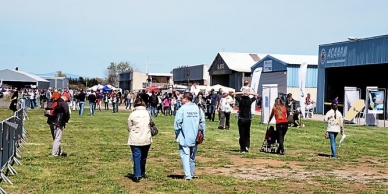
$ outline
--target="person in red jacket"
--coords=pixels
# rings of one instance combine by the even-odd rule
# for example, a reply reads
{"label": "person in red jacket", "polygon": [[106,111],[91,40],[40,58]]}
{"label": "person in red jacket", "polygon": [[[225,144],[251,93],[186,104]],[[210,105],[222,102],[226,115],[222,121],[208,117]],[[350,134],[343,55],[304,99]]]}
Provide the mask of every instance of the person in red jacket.
{"label": "person in red jacket", "polygon": [[284,155],[284,138],[286,133],[288,129],[288,123],[287,114],[287,110],[282,101],[280,98],[276,98],[275,103],[270,116],[268,123],[270,123],[270,122],[275,115],[276,123],[276,130],[278,134],[278,139],[279,147],[277,151],[278,154],[283,155]]}

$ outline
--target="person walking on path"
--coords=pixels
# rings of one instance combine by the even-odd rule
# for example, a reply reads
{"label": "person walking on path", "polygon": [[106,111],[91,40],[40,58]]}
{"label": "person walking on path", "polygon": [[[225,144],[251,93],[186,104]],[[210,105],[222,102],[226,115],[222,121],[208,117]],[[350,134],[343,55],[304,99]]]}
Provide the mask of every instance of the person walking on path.
{"label": "person walking on path", "polygon": [[[238,92],[233,94],[233,95],[237,95],[242,94],[242,96],[236,96],[235,98],[239,105],[238,120],[239,137],[240,153],[242,153],[249,152],[250,146],[250,133],[252,113],[251,112],[251,105],[256,101],[258,94],[250,91],[249,89],[246,89],[242,91],[244,92]],[[249,95],[253,95],[252,99],[251,97],[250,99]]]}
{"label": "person walking on path", "polygon": [[58,104],[56,108],[54,110],[54,116],[48,117],[47,122],[49,124],[51,133],[53,139],[52,156],[67,156],[67,153],[62,150],[61,145],[63,130],[68,122],[70,118],[69,107],[67,102],[69,101],[70,97],[69,93],[65,93],[59,98],[55,97],[52,101],[56,101]]}
{"label": "person walking on path", "polygon": [[131,148],[133,160],[133,168],[134,174],[132,178],[133,182],[140,182],[140,179],[146,178],[146,162],[148,155],[149,150],[152,142],[152,137],[149,125],[150,120],[150,116],[147,110],[144,101],[140,98],[136,98],[134,105],[134,111],[129,115],[128,122],[128,132],[129,130],[128,144]]}
{"label": "person walking on path", "polygon": [[194,177],[195,167],[195,159],[198,146],[196,142],[196,137],[198,133],[200,127],[203,131],[205,137],[205,119],[204,112],[193,102],[193,93],[188,92],[183,95],[182,100],[183,105],[177,110],[174,122],[174,127],[176,136],[176,140],[179,144],[179,149],[180,155],[182,162],[183,170],[185,175],[184,178],[186,180],[190,180]]}
{"label": "person walking on path", "polygon": [[277,151],[278,154],[283,155],[285,154],[284,149],[284,138],[287,132],[288,128],[287,108],[284,105],[281,99],[276,97],[274,106],[272,109],[271,114],[268,121],[269,124],[273,117],[275,117],[276,121],[276,131],[278,135],[278,139],[277,140],[279,144],[279,147]]}
{"label": "person walking on path", "polygon": [[341,132],[342,135],[344,133],[343,124],[343,117],[340,111],[338,111],[338,106],[336,103],[332,103],[331,106],[331,110],[328,111],[325,116],[324,121],[327,122],[327,126],[326,133],[328,137],[330,140],[330,144],[332,153],[331,156],[332,158],[336,158],[337,157],[336,146],[336,138],[339,132]]}

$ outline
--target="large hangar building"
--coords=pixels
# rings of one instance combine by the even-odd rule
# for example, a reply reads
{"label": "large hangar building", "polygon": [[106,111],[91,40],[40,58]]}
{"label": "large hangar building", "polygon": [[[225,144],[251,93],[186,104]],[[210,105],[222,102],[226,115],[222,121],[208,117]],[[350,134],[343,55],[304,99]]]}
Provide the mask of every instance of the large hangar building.
{"label": "large hangar building", "polygon": [[343,104],[344,100],[344,87],[356,87],[360,89],[361,93],[361,99],[365,99],[366,95],[366,87],[371,86],[376,86],[379,88],[388,88],[388,78],[387,74],[388,60],[388,35],[384,35],[367,38],[349,38],[349,41],[340,42],[320,45],[319,48],[318,74],[317,103],[316,112],[322,114],[328,111],[330,103],[338,96],[339,104]]}

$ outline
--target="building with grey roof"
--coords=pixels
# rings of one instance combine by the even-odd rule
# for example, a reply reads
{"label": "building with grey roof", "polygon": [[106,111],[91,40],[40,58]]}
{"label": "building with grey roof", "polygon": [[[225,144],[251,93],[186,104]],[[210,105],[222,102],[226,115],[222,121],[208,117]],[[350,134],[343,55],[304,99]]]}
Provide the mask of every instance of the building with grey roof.
{"label": "building with grey roof", "polygon": [[0,80],[3,80],[3,84],[6,84],[13,87],[22,88],[28,87],[33,85],[37,87],[35,88],[42,89],[47,89],[49,86],[50,82],[43,78],[29,73],[17,70],[3,69],[5,70],[0,70]]}

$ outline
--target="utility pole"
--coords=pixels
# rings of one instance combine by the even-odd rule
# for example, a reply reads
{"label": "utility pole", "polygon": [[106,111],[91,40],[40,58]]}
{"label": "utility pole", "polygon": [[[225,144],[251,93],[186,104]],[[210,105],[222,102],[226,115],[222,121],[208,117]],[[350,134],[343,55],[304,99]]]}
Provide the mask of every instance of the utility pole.
{"label": "utility pole", "polygon": [[147,80],[149,80],[151,81],[148,81],[149,87],[151,86],[152,82],[152,78],[150,78],[148,74],[149,74],[148,70],[148,66],[151,64],[154,64],[158,62],[156,61],[151,61],[150,63],[149,58],[149,56],[147,56],[146,68],[146,72]]}

